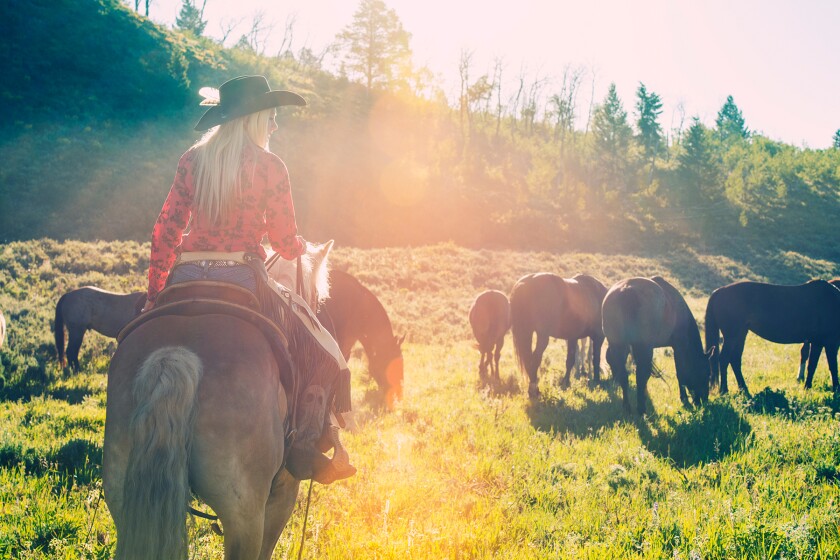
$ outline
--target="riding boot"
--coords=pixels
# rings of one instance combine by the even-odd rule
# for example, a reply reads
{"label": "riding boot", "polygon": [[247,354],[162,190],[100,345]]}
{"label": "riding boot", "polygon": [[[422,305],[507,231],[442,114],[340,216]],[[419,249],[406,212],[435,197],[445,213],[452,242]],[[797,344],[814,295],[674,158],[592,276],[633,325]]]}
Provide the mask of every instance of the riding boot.
{"label": "riding boot", "polygon": [[[338,438],[337,428],[333,431],[326,413],[326,393],[323,388],[317,385],[310,385],[304,392],[298,416],[296,437],[290,448],[286,463],[286,469],[298,480],[312,479],[323,484],[327,484],[353,475],[357,470],[349,464],[349,456]],[[336,448],[332,460],[319,450],[320,444],[326,431],[329,435],[326,439]]]}
{"label": "riding boot", "polygon": [[326,393],[320,385],[312,384],[306,388],[300,400],[297,413],[295,438],[290,448],[286,463],[287,470],[296,478],[300,480],[311,479],[316,469],[316,465],[320,468],[324,468],[324,462],[330,460],[316,449],[316,444],[319,439],[323,428],[326,411]]}
{"label": "riding boot", "polygon": [[334,450],[333,456],[329,463],[323,466],[319,465],[313,477],[314,480],[322,484],[329,484],[335,481],[347,478],[354,475],[358,470],[350,464],[349,455],[340,440],[338,426],[330,425],[328,431],[332,446]]}

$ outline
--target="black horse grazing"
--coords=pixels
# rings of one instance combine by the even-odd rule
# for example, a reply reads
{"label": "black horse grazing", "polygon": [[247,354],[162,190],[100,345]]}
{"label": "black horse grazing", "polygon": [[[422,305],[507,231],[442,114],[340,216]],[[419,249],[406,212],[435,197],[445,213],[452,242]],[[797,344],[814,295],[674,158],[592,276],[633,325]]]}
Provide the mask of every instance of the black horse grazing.
{"label": "black horse grazing", "polygon": [[672,347],[681,399],[684,405],[689,406],[687,389],[695,403],[703,403],[708,397],[709,388],[708,373],[708,362],[704,354],[697,324],[688,306],[678,290],[661,277],[656,276],[651,278],[631,278],[617,282],[610,288],[603,301],[603,328],[608,344],[606,358],[615,378],[621,384],[625,411],[630,412],[628,377],[626,361],[631,350],[636,366],[637,400],[637,412],[644,415],[646,408],[646,386],[653,368],[653,349],[661,347]]}
{"label": "black horse grazing", "polygon": [[[813,280],[801,285],[787,286],[745,281],[733,283],[715,290],[710,296],[706,310],[706,350],[710,351],[711,377],[714,384],[719,379],[721,393],[727,393],[727,366],[731,365],[739,387],[748,394],[741,368],[741,360],[748,331],[772,342],[786,344],[809,342],[808,373],[804,386],[810,389],[820,353],[825,348],[834,392],[838,392],[837,353],[840,346],[840,290],[825,280]],[[723,337],[723,344],[719,350],[719,330]]]}
{"label": "black horse grazing", "polygon": [[[805,375],[806,363],[810,354],[811,346],[810,342],[806,341],[802,346],[800,350],[800,361],[797,381],[801,382],[805,380]],[[829,281],[829,283],[840,289],[840,278],[836,278]],[[819,356],[819,352],[814,360],[818,362]]]}
{"label": "black horse grazing", "polygon": [[469,321],[480,352],[479,376],[482,381],[486,380],[489,366],[491,376],[497,384],[500,380],[499,371],[499,361],[506,333],[510,327],[510,306],[507,296],[498,290],[487,290],[478,295],[474,301],[469,313]]}
{"label": "black horse grazing", "polygon": [[[567,340],[566,373],[562,384],[567,387],[570,382],[570,373],[576,361],[577,341],[588,336],[593,344],[593,356],[600,356],[604,336],[601,326],[601,303],[607,290],[598,280],[590,276],[578,275],[569,280],[550,273],[538,273],[524,276],[517,281],[512,290],[510,299],[511,309],[511,328],[516,356],[521,367],[529,377],[528,393],[533,399],[539,395],[537,373],[550,337]],[[600,379],[600,360],[596,358],[594,362],[594,379]],[[537,334],[536,345],[532,350],[533,334]]]}
{"label": "black horse grazing", "polygon": [[[88,329],[92,329],[108,337],[116,338],[122,328],[139,313],[145,302],[146,292],[137,292],[126,294],[112,292],[89,286],[70,291],[62,296],[56,305],[54,321],[54,336],[58,359],[61,366],[65,367],[68,360],[74,372],[80,369],[78,357],[84,336]],[[69,335],[65,359],[64,336],[65,325]]]}
{"label": "black horse grazing", "polygon": [[360,342],[367,356],[369,372],[383,392],[387,406],[392,407],[395,400],[401,400],[403,395],[403,362],[401,345],[405,337],[395,337],[390,320],[384,307],[374,294],[349,273],[334,269],[329,272],[330,294],[319,311],[318,316],[321,321],[334,336],[344,357],[348,359],[352,348],[356,341]]}

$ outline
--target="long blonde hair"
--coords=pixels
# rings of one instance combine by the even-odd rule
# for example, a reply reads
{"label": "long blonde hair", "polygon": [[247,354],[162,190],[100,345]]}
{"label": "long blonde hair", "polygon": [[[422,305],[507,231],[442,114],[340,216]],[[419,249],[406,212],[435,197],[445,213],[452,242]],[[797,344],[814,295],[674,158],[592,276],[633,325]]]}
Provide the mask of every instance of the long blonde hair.
{"label": "long blonde hair", "polygon": [[210,129],[193,147],[195,151],[195,197],[194,204],[199,216],[214,225],[222,224],[230,214],[241,191],[242,158],[246,150],[268,150],[268,122],[275,110],[272,108],[235,119]]}

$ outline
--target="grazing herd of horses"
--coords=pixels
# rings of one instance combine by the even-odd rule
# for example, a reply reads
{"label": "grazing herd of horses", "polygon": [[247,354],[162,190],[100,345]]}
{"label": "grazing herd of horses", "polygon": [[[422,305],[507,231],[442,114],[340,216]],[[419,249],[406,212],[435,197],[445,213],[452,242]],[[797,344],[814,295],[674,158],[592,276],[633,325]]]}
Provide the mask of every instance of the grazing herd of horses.
{"label": "grazing herd of horses", "polygon": [[[300,484],[283,467],[293,401],[281,379],[289,366],[266,336],[266,327],[245,314],[232,315],[211,305],[201,313],[168,314],[159,309],[139,315],[144,293],[119,294],[86,286],[63,295],[56,305],[54,331],[58,361],[78,371],[80,346],[87,329],[121,339],[108,371],[103,467],[104,495],[117,529],[117,558],[174,558],[188,555],[186,519],[192,494],[201,498],[217,514],[224,527],[225,558],[270,558],[294,507]],[[638,414],[646,412],[646,384],[654,370],[654,348],[672,348],[681,401],[687,406],[705,402],[714,383],[727,392],[727,369],[731,366],[740,389],[747,391],[740,364],[748,331],[777,343],[802,343],[800,380],[808,366],[805,387],[810,387],[820,353],[825,349],[835,393],[838,389],[837,355],[840,339],[840,282],[815,280],[799,286],[783,286],[743,281],[716,289],[709,299],[705,317],[705,352],[696,320],[680,292],[662,277],[622,279],[609,288],[590,275],[567,278],[546,272],[520,277],[508,296],[495,289],[477,295],[469,312],[469,322],[480,352],[479,377],[484,382],[499,382],[499,360],[507,331],[511,330],[516,360],[528,380],[528,395],[539,397],[538,372],[550,338],[567,340],[566,370],[560,384],[568,387],[572,368],[580,363],[579,343],[589,339],[594,381],[600,379],[602,345],[607,342],[606,361],[622,389],[623,405],[630,412],[627,360],[631,355],[635,363]],[[386,311],[375,295],[351,274],[326,267],[332,243],[309,247],[301,273],[281,258],[268,275],[287,286],[302,276],[301,296],[333,335],[345,359],[358,341],[366,353],[370,375],[377,383],[387,406],[402,398],[403,380],[402,337],[395,336]],[[0,313],[0,345],[6,330]],[[64,328],[70,341],[64,350]]]}
{"label": "grazing herd of horses", "polygon": [[579,340],[589,338],[593,354],[593,378],[599,381],[601,346],[607,341],[606,361],[622,389],[623,407],[630,412],[627,360],[631,355],[635,364],[637,392],[637,413],[644,414],[646,410],[646,384],[654,372],[653,353],[655,348],[670,347],[673,353],[681,401],[686,406],[707,401],[711,386],[718,386],[721,394],[728,392],[727,369],[731,366],[740,390],[750,394],[740,367],[747,333],[752,332],[769,341],[782,344],[801,343],[799,377],[801,382],[807,365],[806,388],[810,388],[821,352],[825,349],[834,393],[840,392],[837,374],[837,355],[840,344],[840,280],[813,280],[801,285],[789,286],[743,281],[718,288],[710,295],[705,316],[705,351],[697,323],[684,298],[675,287],[662,277],[624,279],[607,288],[595,278],[585,275],[566,278],[550,273],[526,274],[514,284],[509,299],[499,290],[487,290],[476,297],[469,312],[470,323],[480,351],[479,376],[485,382],[488,364],[498,382],[498,362],[507,329],[511,330],[516,360],[528,379],[528,393],[532,398],[539,397],[538,372],[550,338],[567,340],[567,356],[561,386],[568,387],[572,368],[576,362]]}

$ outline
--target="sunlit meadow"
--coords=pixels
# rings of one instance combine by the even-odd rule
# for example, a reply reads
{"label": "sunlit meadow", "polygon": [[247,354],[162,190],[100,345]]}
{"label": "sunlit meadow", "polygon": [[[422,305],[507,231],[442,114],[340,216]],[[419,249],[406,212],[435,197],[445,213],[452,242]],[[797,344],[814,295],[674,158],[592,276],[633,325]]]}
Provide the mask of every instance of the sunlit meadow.
{"label": "sunlit meadow", "polygon": [[[354,414],[344,440],[359,471],[355,477],[326,487],[314,484],[301,556],[308,558],[687,558],[835,558],[839,556],[840,402],[832,396],[827,368],[822,361],[811,392],[797,384],[798,347],[771,344],[750,335],[742,364],[753,398],[714,395],[706,408],[688,411],[680,405],[670,352],[658,349],[655,360],[664,375],[649,382],[650,415],[644,419],[623,414],[620,390],[608,380],[598,384],[574,376],[570,390],[559,390],[566,343],[552,340],[540,371],[541,400],[529,402],[508,339],[501,360],[502,387],[494,392],[478,384],[478,353],[470,337],[467,315],[472,298],[487,287],[508,292],[517,276],[542,269],[567,276],[586,271],[609,283],[626,276],[662,274],[680,285],[699,320],[711,289],[738,278],[765,278],[766,271],[709,255],[638,256],[477,251],[442,245],[409,249],[335,249],[332,265],[352,271],[382,299],[399,334],[405,334],[405,396],[392,412],[383,410],[376,401],[376,385],[367,377],[365,356],[357,350],[352,357]],[[56,368],[50,327],[55,302],[64,291],[89,283],[121,291],[142,288],[146,248],[139,244],[91,244],[42,240],[8,245],[0,249],[0,306],[11,327],[0,357],[0,558],[108,558],[114,551],[115,531],[100,490],[106,373],[114,341],[89,333],[81,355],[83,370],[78,376]],[[205,520],[190,520],[191,559],[221,558],[223,542]],[[302,484],[297,507],[273,557],[298,558],[308,483]]]}

